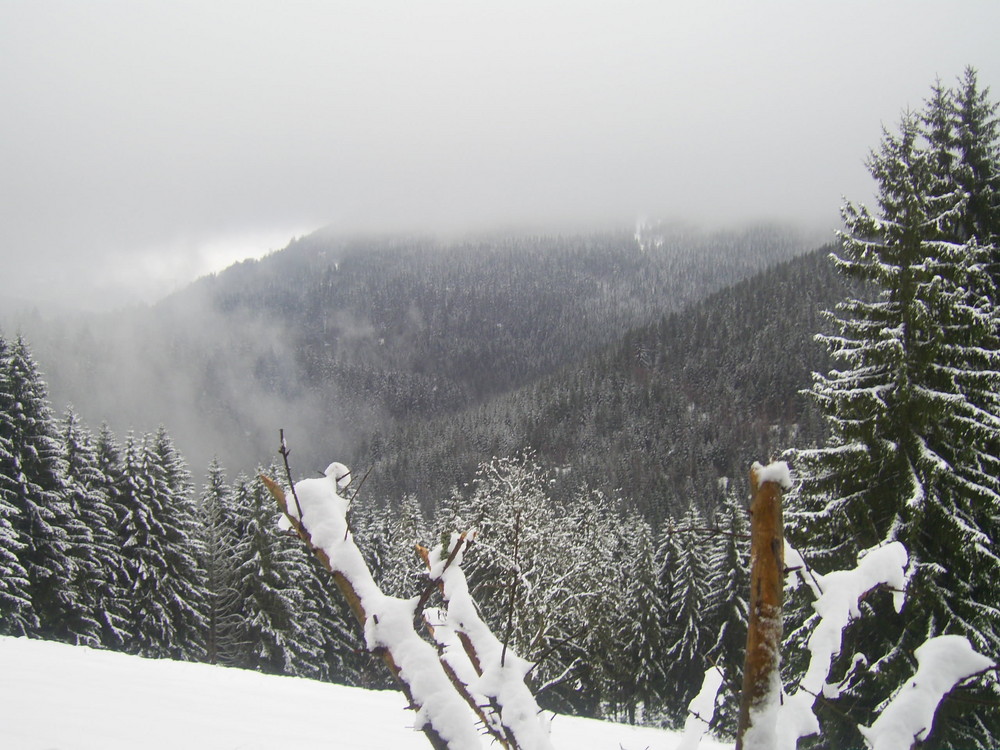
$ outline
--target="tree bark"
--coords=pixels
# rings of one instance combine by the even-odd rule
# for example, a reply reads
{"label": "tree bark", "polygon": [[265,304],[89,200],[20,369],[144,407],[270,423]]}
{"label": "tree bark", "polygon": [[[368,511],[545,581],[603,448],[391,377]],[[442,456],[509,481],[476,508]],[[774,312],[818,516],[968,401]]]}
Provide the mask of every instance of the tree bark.
{"label": "tree bark", "polygon": [[[743,750],[745,738],[755,719],[761,723],[753,729],[760,739],[774,736],[775,727],[762,725],[775,720],[777,703],[780,699],[780,648],[782,632],[782,604],[784,569],[784,545],[781,501],[782,495],[781,487],[774,481],[758,482],[759,465],[755,465],[750,474],[753,497],[751,505],[751,583],[747,644],[737,733],[736,750]],[[754,746],[771,744],[766,741],[761,743],[753,742]],[[774,711],[766,710],[773,705]]]}

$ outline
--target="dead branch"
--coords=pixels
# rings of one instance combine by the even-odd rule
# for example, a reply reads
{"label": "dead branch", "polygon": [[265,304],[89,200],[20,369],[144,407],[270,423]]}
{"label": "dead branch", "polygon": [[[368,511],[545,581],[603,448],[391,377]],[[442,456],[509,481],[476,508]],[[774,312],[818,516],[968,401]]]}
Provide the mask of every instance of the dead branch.
{"label": "dead branch", "polygon": [[[262,473],[260,478],[276,501],[280,510],[292,525],[298,535],[331,575],[361,627],[364,628],[367,616],[359,596],[347,578],[342,574],[334,569],[326,552],[314,544],[308,531],[301,522],[301,508],[292,486],[300,518],[293,517],[288,511],[287,502],[284,491],[281,486]],[[377,654],[387,666],[410,705],[416,705],[412,692],[400,673],[391,653],[385,649],[377,649]],[[447,742],[434,727],[427,723],[421,728],[434,750],[450,750]],[[288,470],[287,453],[282,430],[282,447],[284,452],[286,471]]]}

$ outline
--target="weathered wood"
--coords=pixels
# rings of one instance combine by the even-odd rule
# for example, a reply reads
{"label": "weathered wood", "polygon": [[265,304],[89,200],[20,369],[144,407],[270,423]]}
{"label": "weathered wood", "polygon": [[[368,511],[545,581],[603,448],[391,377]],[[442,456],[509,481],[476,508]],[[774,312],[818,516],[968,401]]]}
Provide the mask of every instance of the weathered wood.
{"label": "weathered wood", "polygon": [[782,630],[782,604],[784,569],[784,545],[781,501],[782,489],[775,481],[758,482],[758,465],[754,465],[750,477],[753,498],[750,509],[751,517],[751,586],[748,617],[748,632],[736,743],[736,750],[743,750],[745,736],[751,725],[752,715],[766,706],[769,700],[777,700],[776,691],[780,691],[779,665]]}

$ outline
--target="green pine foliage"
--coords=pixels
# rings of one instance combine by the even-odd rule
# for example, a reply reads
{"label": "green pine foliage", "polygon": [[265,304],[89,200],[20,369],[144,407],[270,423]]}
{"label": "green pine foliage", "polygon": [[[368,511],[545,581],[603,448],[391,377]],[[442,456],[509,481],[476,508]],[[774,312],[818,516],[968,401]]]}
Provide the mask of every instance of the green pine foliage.
{"label": "green pine foliage", "polygon": [[656,557],[652,529],[641,517],[634,515],[628,518],[624,528],[624,554],[621,563],[625,588],[621,608],[617,611],[618,621],[616,629],[622,654],[616,654],[610,670],[615,700],[628,723],[636,723],[637,719],[648,720],[656,716],[667,689],[666,663],[663,657],[667,635],[664,629],[666,613],[658,583]]}
{"label": "green pine foliage", "polygon": [[669,549],[665,557],[673,561],[669,597],[665,600],[664,627],[666,632],[662,659],[666,666],[667,682],[671,687],[664,704],[673,724],[679,725],[683,723],[688,705],[700,688],[702,676],[711,664],[708,659],[713,643],[712,624],[715,620],[717,603],[713,591],[717,584],[713,579],[705,536],[706,523],[696,507],[691,507],[676,525],[664,536]]}
{"label": "green pine foliage", "polygon": [[722,734],[735,735],[738,713],[739,687],[742,683],[742,669],[746,646],[750,589],[750,559],[749,516],[746,504],[728,491],[723,504],[716,513],[715,522],[716,534],[709,538],[711,577],[714,583],[712,595],[715,616],[712,630],[714,641],[709,651],[712,661],[724,671],[725,680],[713,724]]}
{"label": "green pine foliage", "polygon": [[15,426],[12,413],[14,398],[8,366],[10,351],[9,344],[0,336],[0,468],[0,564],[0,633],[7,635],[20,635],[28,632],[38,625],[32,610],[27,571],[21,561],[21,556],[28,544],[21,539],[18,529],[19,506],[18,497],[18,484],[16,480],[14,444]]}
{"label": "green pine foliage", "polygon": [[130,652],[152,657],[197,660],[204,656],[205,608],[204,576],[198,564],[198,543],[194,525],[195,511],[189,499],[174,490],[186,485],[185,472],[179,471],[179,459],[162,430],[156,436],[128,434],[122,453],[122,484],[119,490],[119,539],[124,563],[123,569],[129,607],[130,639],[126,647]]}
{"label": "green pine foliage", "polygon": [[234,663],[237,659],[226,629],[238,616],[239,601],[235,583],[235,552],[238,536],[237,510],[232,491],[223,469],[216,458],[209,466],[204,487],[200,496],[199,512],[201,547],[201,565],[205,573],[206,595],[205,601],[206,631],[205,635],[206,659],[209,663]]}
{"label": "green pine foliage", "polygon": [[240,524],[235,550],[234,586],[240,608],[231,615],[233,646],[238,654],[236,662],[239,666],[273,674],[297,674],[309,664],[318,664],[322,653],[321,629],[316,610],[307,602],[303,592],[314,573],[297,537],[278,533],[278,509],[259,477],[238,479],[234,493]]}
{"label": "green pine foliage", "polygon": [[30,608],[26,617],[13,625],[25,634],[74,642],[91,640],[95,625],[73,585],[83,551],[90,542],[90,532],[74,514],[67,496],[64,465],[56,426],[47,399],[46,387],[25,341],[19,337],[9,348],[2,364],[7,376],[10,402],[3,405],[7,418],[9,453],[0,472],[12,481],[12,501],[17,512],[11,523],[22,547],[17,558],[27,575]]}
{"label": "green pine foliage", "polygon": [[102,471],[92,436],[72,409],[67,409],[62,422],[60,434],[65,473],[66,496],[74,516],[85,526],[89,533],[87,543],[76,548],[75,576],[71,586],[77,591],[82,606],[96,627],[81,634],[81,642],[97,647],[104,645],[119,646],[125,642],[126,615],[123,596],[117,576],[122,567],[122,561],[115,534],[115,512],[107,493],[107,481]]}
{"label": "green pine foliage", "polygon": [[[820,337],[838,362],[838,368],[816,377],[811,394],[828,421],[832,437],[822,448],[793,452],[800,484],[792,501],[791,536],[818,570],[849,568],[862,551],[898,539],[912,555],[908,602],[902,614],[866,618],[848,630],[843,654],[864,654],[870,667],[847,674],[842,702],[859,722],[866,722],[914,668],[912,652],[927,637],[948,632],[966,636],[981,653],[1000,659],[1000,599],[996,592],[1000,560],[994,548],[1000,514],[1000,405],[996,393],[1000,380],[1000,319],[994,306],[996,291],[991,273],[990,214],[980,207],[996,203],[976,175],[995,174],[996,141],[982,149],[961,141],[973,127],[963,99],[976,100],[979,113],[991,112],[968,74],[957,93],[935,87],[923,114],[905,113],[896,132],[885,131],[881,145],[870,157],[869,168],[877,186],[877,210],[851,204],[845,206],[841,250],[833,258],[840,271],[879,290],[876,299],[846,299],[832,316],[838,332]],[[1000,734],[1000,721],[972,708],[963,719],[939,724],[933,741],[989,748]],[[993,163],[972,163],[983,153],[993,154]]]}

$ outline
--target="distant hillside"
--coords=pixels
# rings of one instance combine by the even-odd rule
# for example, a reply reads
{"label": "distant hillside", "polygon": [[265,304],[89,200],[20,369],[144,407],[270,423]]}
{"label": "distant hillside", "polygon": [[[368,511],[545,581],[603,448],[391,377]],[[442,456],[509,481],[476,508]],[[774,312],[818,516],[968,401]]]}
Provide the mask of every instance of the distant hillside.
{"label": "distant hillside", "polygon": [[670,313],[655,324],[628,332],[618,343],[539,382],[461,414],[432,421],[411,421],[391,434],[377,434],[360,463],[372,466],[372,493],[392,497],[413,493],[428,506],[445,498],[454,486],[460,486],[483,458],[531,448],[552,465],[565,467],[564,480],[570,487],[581,481],[628,498],[654,521],[680,514],[692,501],[704,511],[712,511],[729,479],[738,486],[753,460],[767,460],[785,448],[818,440],[824,430],[800,390],[811,383],[811,372],[828,369],[826,353],[812,338],[825,325],[820,311],[832,308],[849,290],[828,259],[828,247],[790,260],[716,293],[682,311]]}
{"label": "distant hillside", "polygon": [[531,383],[622,339],[628,330],[648,324],[712,292],[805,250],[798,234],[775,227],[758,227],[718,234],[666,228],[574,236],[498,236],[446,242],[413,237],[347,238],[319,232],[259,261],[245,262],[202,280],[151,308],[55,322],[24,318],[13,325],[27,334],[48,379],[55,408],[72,402],[91,425],[107,419],[118,432],[166,424],[199,476],[214,454],[234,473],[273,458],[279,428],[285,428],[295,447],[294,466],[307,473],[336,457],[352,457],[375,431],[393,435],[398,423],[456,414]]}

